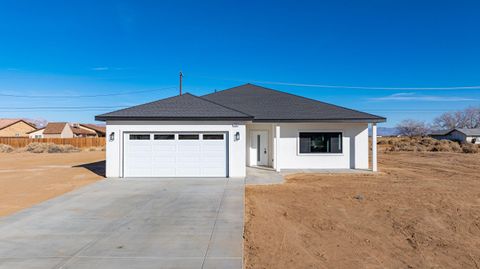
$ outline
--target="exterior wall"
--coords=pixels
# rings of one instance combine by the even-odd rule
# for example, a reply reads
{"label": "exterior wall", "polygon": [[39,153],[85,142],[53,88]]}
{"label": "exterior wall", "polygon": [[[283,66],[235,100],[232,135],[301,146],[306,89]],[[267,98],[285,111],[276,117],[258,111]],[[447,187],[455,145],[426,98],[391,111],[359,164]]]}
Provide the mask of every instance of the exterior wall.
{"label": "exterior wall", "polygon": [[32,131],[36,129],[22,121],[20,121],[1,130],[0,131],[0,137],[26,137],[30,136],[27,133]]}
{"label": "exterior wall", "polygon": [[69,125],[67,124],[66,124],[60,136],[60,138],[73,138],[74,136],[73,131]]}
{"label": "exterior wall", "polygon": [[[43,129],[36,131],[29,134],[29,138],[44,138],[43,131],[45,130]],[[40,137],[35,137],[38,136]]]}
{"label": "exterior wall", "polygon": [[[355,169],[368,169],[369,165],[368,127],[368,123],[280,123],[280,138],[277,143],[278,157],[277,164],[280,170],[283,169],[346,169],[350,168]],[[301,131],[339,131],[343,133],[342,144],[343,142],[343,153],[333,154],[335,153],[311,154],[299,154],[298,146],[299,142],[298,133]]]}
{"label": "exterior wall", "polygon": [[[246,152],[245,148],[246,142],[246,132],[245,123],[229,122],[214,122],[166,121],[107,121],[106,144],[106,177],[123,177],[123,168],[122,170],[123,162],[122,154],[123,150],[123,138],[125,132],[207,132],[211,131],[218,132],[228,132],[228,151],[229,177],[246,177]],[[235,142],[234,138],[237,131],[240,135],[240,140]],[[115,133],[113,141],[109,139],[111,133]]]}
{"label": "exterior wall", "polygon": [[480,136],[468,136],[467,138],[466,136],[466,141],[469,143],[473,143],[473,140],[475,140],[475,144],[480,144]]}

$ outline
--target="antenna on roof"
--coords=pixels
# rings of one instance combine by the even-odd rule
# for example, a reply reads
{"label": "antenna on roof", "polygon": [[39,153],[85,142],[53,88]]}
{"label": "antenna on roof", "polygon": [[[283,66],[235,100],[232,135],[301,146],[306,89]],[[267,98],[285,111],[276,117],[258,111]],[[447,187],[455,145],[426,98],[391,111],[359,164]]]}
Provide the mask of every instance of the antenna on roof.
{"label": "antenna on roof", "polygon": [[180,70],[179,77],[179,95],[182,95],[182,82],[183,74]]}

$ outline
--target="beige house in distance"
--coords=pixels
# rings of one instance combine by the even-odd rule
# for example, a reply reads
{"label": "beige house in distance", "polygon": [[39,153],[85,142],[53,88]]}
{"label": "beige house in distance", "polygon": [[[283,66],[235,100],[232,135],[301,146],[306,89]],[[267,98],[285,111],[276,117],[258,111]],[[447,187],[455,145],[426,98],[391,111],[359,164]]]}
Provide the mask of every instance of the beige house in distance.
{"label": "beige house in distance", "polygon": [[52,122],[48,123],[46,127],[30,132],[28,134],[30,138],[64,138],[87,137],[105,137],[105,127],[98,126],[91,124],[70,124],[66,122]]}
{"label": "beige house in distance", "polygon": [[0,119],[0,137],[29,137],[29,132],[36,130],[36,126],[33,124],[21,119]]}

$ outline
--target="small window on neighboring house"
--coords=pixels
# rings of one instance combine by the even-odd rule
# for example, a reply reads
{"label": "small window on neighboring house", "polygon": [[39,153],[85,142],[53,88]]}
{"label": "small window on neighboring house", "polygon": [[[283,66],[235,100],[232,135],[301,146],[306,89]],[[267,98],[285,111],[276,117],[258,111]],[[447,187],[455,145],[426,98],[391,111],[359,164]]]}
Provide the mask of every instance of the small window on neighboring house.
{"label": "small window on neighboring house", "polygon": [[35,135],[35,138],[39,139],[37,138],[42,138],[42,135]]}
{"label": "small window on neighboring house", "polygon": [[146,134],[130,134],[129,138],[131,139],[129,140],[150,140],[150,135]]}
{"label": "small window on neighboring house", "polygon": [[299,153],[304,154],[327,153],[342,153],[342,133],[338,132],[299,132]]}
{"label": "small window on neighboring house", "polygon": [[19,133],[15,133],[15,137],[19,137],[21,135]]}

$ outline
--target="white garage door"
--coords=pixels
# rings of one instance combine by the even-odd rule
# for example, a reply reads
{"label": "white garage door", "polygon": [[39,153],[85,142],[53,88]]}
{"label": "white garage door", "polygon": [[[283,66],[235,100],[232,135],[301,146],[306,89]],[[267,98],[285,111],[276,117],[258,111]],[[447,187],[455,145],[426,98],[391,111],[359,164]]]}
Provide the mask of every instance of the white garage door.
{"label": "white garage door", "polygon": [[225,133],[126,133],[124,139],[124,177],[227,177],[227,139]]}

